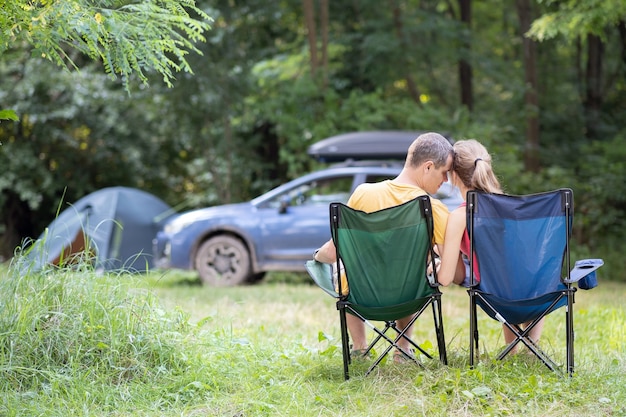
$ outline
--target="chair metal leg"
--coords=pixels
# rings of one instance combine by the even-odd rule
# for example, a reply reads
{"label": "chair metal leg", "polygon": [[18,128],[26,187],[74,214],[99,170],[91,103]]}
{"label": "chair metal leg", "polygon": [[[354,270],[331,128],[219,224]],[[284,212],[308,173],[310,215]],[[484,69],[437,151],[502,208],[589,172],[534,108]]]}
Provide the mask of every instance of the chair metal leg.
{"label": "chair metal leg", "polygon": [[[415,350],[415,352],[419,352],[428,358],[433,360],[433,357],[413,340],[405,334],[407,331],[428,308],[431,303],[433,314],[440,361],[447,366],[447,356],[444,333],[442,308],[440,300],[441,294],[438,296],[432,297],[427,301],[414,313],[412,318],[402,330],[398,328],[395,321],[385,321],[385,326],[379,328],[369,321],[346,300],[341,300],[337,301],[337,309],[339,310],[342,342],[342,351],[344,366],[344,376],[347,381],[349,378],[349,366],[351,362],[349,339],[349,335],[347,327],[347,314],[351,314],[360,319],[370,329],[374,332],[375,336],[366,349],[366,353],[370,352],[377,343],[383,339],[389,344],[387,346],[368,369],[365,375],[367,375],[382,362],[382,361],[389,353],[394,348],[408,357],[420,366],[424,366],[415,356],[412,352],[399,346],[399,341],[404,338]],[[391,334],[387,334],[389,329],[393,329],[396,333],[395,337]]]}
{"label": "chair metal leg", "polygon": [[[357,317],[375,333],[375,337],[369,344],[366,350],[368,352],[383,338],[388,344],[386,347],[369,368],[365,375],[367,375],[381,363],[384,358],[394,348],[405,355],[418,365],[423,366],[423,364],[412,355],[411,352],[400,347],[398,343],[402,338],[406,339],[415,349],[428,358],[434,358],[414,341],[406,335],[406,331],[410,328],[431,304],[433,305],[433,311],[435,314],[435,322],[440,358],[443,364],[447,364],[447,359],[443,329],[442,309],[440,301],[435,304],[436,299],[432,299],[427,302],[417,311],[404,329],[400,330],[396,325],[395,321],[385,321],[385,328],[379,328],[375,326],[368,320],[363,317],[359,312],[352,308],[347,304],[342,304],[350,313]],[[389,329],[393,329],[396,333],[395,339],[386,333]]]}
{"label": "chair metal leg", "polygon": [[476,296],[473,289],[468,290],[470,301],[470,344],[469,348],[470,358],[470,368],[474,369],[475,362],[478,355],[479,339],[477,324],[477,319]]}
{"label": "chair metal leg", "polygon": [[439,295],[433,299],[432,304],[434,321],[438,347],[439,355],[440,360],[442,364],[447,365],[447,354],[445,342],[443,323],[443,319],[441,301],[441,295]]}
{"label": "chair metal leg", "polygon": [[343,358],[344,376],[345,380],[349,380],[349,365],[351,360],[350,355],[349,340],[349,336],[347,328],[346,311],[346,307],[341,302],[337,302],[337,307],[339,311],[342,342],[342,352]]}
{"label": "chair metal leg", "polygon": [[574,337],[573,318],[573,314],[574,294],[575,290],[569,290],[567,296],[566,324],[566,338],[567,372],[569,377],[572,377],[574,372]]}
{"label": "chair metal leg", "polygon": [[[474,294],[470,295],[471,313],[475,316],[470,318],[470,331],[473,331],[472,324],[476,328],[475,332],[476,348],[478,350],[478,333],[476,323],[476,299],[480,298],[483,308],[489,309],[495,316],[495,318],[510,330],[515,335],[515,339],[504,348],[497,356],[497,360],[502,360],[517,344],[521,343],[525,346],[552,371],[563,374],[563,369],[534,342],[529,336],[533,328],[545,317],[552,312],[561,300],[565,297],[567,302],[566,319],[566,359],[567,373],[571,376],[573,369],[573,356],[574,348],[573,341],[574,337],[573,326],[573,291],[569,290],[565,290],[539,315],[523,330],[519,325],[510,323],[491,305],[487,299],[480,294]],[[472,351],[474,346],[470,345],[470,366],[473,366],[474,356]]]}
{"label": "chair metal leg", "polygon": [[552,371],[556,372],[560,372],[558,365],[544,352],[539,347],[532,339],[528,336],[531,330],[543,317],[543,315],[530,324],[527,328],[523,330],[517,325],[512,325],[504,320],[503,324],[517,337],[503,349],[497,357],[497,360],[501,360],[520,342],[525,345],[528,349]]}

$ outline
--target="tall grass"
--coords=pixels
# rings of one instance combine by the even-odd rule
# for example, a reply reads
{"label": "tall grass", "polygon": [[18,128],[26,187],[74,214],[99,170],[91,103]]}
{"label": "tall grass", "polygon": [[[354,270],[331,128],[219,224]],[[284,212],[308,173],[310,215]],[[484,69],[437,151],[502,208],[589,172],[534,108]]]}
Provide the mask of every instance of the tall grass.
{"label": "tall grass", "polygon": [[[180,311],[164,312],[150,292],[131,287],[121,276],[97,276],[92,272],[64,271],[24,275],[8,273],[0,281],[0,390],[4,398],[2,415],[61,415],[68,409],[104,412],[118,410],[122,404],[138,394],[138,398],[149,396],[152,389],[162,389],[158,386],[150,387],[156,380],[176,380],[187,371],[188,364],[186,356],[179,346],[188,333],[187,315]],[[161,402],[160,395],[153,396]]]}
{"label": "tall grass", "polygon": [[[332,299],[300,276],[272,274],[260,285],[230,288],[203,288],[193,276],[181,274],[100,275],[87,271],[56,271],[24,276],[2,270],[0,284],[0,415],[13,416],[317,416],[465,416],[477,415],[508,416],[626,416],[626,312],[621,302],[626,295],[626,286],[602,282],[594,291],[578,292],[575,307],[576,349],[576,373],[573,378],[561,377],[525,354],[501,362],[491,359],[502,343],[500,326],[489,319],[480,319],[482,360],[475,369],[468,369],[467,294],[460,288],[444,288],[444,320],[450,365],[424,359],[424,368],[385,362],[372,374],[365,376],[367,362],[354,362],[350,381],[344,382],[339,344],[338,315]],[[557,312],[549,316],[541,344],[558,357],[562,352],[563,315]],[[430,351],[435,339],[426,321],[417,326],[416,334]]]}

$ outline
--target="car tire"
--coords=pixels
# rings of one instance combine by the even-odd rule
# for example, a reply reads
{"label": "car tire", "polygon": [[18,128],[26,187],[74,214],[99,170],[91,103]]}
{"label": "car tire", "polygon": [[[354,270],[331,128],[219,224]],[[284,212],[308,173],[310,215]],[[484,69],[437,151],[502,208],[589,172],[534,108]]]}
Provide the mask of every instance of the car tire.
{"label": "car tire", "polygon": [[247,283],[250,278],[250,255],[246,246],[238,239],[234,237],[225,235],[210,238],[201,244],[196,253],[195,260],[195,268],[198,273],[203,284],[218,287],[224,287],[241,285]]}

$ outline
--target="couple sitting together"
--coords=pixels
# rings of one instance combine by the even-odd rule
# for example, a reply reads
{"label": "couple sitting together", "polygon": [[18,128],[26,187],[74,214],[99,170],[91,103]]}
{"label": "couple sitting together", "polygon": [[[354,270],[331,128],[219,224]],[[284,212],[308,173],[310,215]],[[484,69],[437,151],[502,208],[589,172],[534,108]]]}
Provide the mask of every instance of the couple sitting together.
{"label": "couple sitting together", "polygon": [[[399,205],[425,194],[435,194],[443,183],[449,180],[459,189],[464,199],[468,191],[476,190],[494,193],[502,193],[499,182],[491,168],[491,158],[484,146],[475,140],[461,140],[452,145],[441,135],[433,132],[420,135],[409,147],[404,167],[396,178],[376,183],[365,183],[357,187],[347,203],[348,207],[366,212],[372,212]],[[468,286],[469,280],[469,266],[467,259],[470,250],[466,227],[466,212],[464,203],[450,213],[440,200],[432,198],[431,202],[434,221],[434,242],[442,260],[438,270],[438,282],[446,287],[452,283]],[[364,323],[357,317],[347,314],[347,326],[351,337],[353,351],[357,353],[367,348],[367,342]],[[336,262],[336,250],[332,238],[315,253],[315,261],[332,264]],[[543,326],[542,322],[531,329],[530,338],[537,343]],[[516,337],[507,327],[503,326],[505,342],[509,344]],[[406,317],[396,321],[399,330],[405,329],[412,317]],[[407,340],[403,338],[399,344],[402,349],[409,348]],[[407,329],[407,336],[410,336],[411,329]]]}

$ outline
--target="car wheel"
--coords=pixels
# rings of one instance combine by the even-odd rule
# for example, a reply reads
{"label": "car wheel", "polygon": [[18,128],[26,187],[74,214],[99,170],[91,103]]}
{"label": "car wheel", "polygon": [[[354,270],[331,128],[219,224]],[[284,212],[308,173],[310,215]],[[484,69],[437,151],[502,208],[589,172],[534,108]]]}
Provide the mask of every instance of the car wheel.
{"label": "car wheel", "polygon": [[239,239],[229,236],[222,235],[214,237],[202,243],[196,254],[195,261],[195,267],[203,283],[208,285],[224,287],[227,286],[235,286],[246,283],[250,276],[250,255],[245,245]]}

